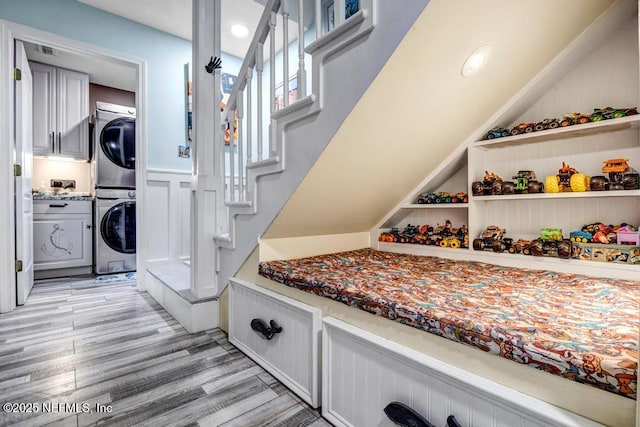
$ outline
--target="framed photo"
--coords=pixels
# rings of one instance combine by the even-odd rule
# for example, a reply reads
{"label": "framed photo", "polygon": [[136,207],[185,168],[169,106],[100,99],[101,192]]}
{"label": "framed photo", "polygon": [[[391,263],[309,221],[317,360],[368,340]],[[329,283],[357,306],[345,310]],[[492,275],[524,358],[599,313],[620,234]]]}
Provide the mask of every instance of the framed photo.
{"label": "framed photo", "polygon": [[[289,105],[296,101],[298,97],[297,90],[297,73],[289,77],[288,90],[288,105]],[[284,107],[284,95],[283,91],[284,89],[282,81],[276,86],[274,103],[276,112]]]}
{"label": "framed photo", "polygon": [[191,63],[187,63],[185,66],[185,91],[186,129],[186,142],[192,142],[192,136],[193,124],[192,119],[193,115],[192,102],[192,80]]}
{"label": "framed photo", "polygon": [[325,6],[326,14],[326,24],[327,22],[326,31],[328,32],[332,30],[335,26],[334,4],[335,3],[331,2]]}
{"label": "framed photo", "polygon": [[345,0],[345,19],[347,19],[357,13],[359,9],[359,0]]}
{"label": "framed photo", "polygon": [[190,154],[191,148],[189,145],[179,145],[178,148],[178,156],[181,158],[190,158]]}

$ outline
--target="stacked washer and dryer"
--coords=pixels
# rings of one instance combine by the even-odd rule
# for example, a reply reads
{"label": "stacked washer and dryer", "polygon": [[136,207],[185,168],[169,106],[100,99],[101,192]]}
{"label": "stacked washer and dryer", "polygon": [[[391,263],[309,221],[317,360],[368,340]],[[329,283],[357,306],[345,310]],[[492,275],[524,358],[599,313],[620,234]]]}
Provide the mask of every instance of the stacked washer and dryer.
{"label": "stacked washer and dryer", "polygon": [[95,213],[95,269],[97,274],[136,271],[136,213],[135,154],[135,132],[136,112],[133,108],[97,101],[96,105],[94,147]]}

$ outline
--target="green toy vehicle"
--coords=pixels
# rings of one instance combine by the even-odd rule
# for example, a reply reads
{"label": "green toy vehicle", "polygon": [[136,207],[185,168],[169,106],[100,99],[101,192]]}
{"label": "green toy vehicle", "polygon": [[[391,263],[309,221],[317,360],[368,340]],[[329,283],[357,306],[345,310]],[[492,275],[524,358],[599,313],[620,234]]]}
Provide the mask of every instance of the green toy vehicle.
{"label": "green toy vehicle", "polygon": [[552,256],[565,259],[571,258],[572,246],[571,240],[563,238],[562,230],[553,228],[545,228],[541,230],[540,238],[533,241],[530,247],[531,254],[535,256]]}

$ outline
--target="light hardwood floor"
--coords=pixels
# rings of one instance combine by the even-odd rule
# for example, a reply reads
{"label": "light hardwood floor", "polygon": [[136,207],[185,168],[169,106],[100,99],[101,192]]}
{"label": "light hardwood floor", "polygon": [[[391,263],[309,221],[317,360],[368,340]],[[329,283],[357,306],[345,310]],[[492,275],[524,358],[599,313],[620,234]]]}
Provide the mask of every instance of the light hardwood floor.
{"label": "light hardwood floor", "polygon": [[[330,426],[320,416],[280,383],[231,345],[223,332],[217,329],[191,335],[147,294],[138,292],[133,281],[97,283],[92,279],[57,281],[36,284],[26,304],[13,312],[0,315],[0,403],[14,403],[10,411],[0,410],[0,425],[42,426],[131,425],[166,426]],[[18,403],[30,405],[18,407]]]}

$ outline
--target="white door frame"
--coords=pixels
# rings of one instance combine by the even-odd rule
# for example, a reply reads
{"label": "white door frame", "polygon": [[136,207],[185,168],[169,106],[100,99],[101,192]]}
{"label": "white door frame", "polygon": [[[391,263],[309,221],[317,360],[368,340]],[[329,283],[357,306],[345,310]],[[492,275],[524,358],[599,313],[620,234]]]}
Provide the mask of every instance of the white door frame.
{"label": "white door frame", "polygon": [[85,56],[100,58],[107,61],[131,67],[137,73],[136,102],[136,208],[137,272],[137,285],[139,290],[144,290],[144,273],[147,259],[146,242],[146,231],[143,220],[146,212],[146,182],[147,158],[146,135],[147,131],[146,96],[146,61],[120,53],[8,21],[0,20],[0,225],[0,273],[0,313],[11,311],[16,307],[15,253],[14,188],[13,168],[14,150],[14,99],[13,76],[14,39],[50,46],[54,48]]}

